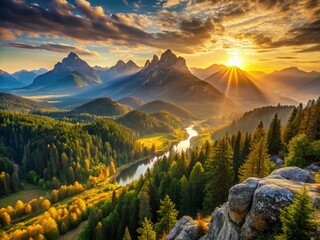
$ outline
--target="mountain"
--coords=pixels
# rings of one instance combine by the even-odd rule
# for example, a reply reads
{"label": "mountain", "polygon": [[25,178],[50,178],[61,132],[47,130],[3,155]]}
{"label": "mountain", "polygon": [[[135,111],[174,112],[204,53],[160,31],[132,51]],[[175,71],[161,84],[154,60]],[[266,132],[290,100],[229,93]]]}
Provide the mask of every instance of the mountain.
{"label": "mountain", "polygon": [[240,103],[240,105],[249,108],[267,105],[280,103],[287,104],[292,104],[296,103],[295,101],[276,95],[278,94],[272,93],[267,91],[265,86],[246,72],[237,67],[234,66],[218,72],[210,76],[206,80],[224,94],[235,102]]}
{"label": "mountain", "polygon": [[297,89],[298,93],[300,91],[306,93],[306,95],[313,95],[309,98],[313,98],[316,99],[320,94],[320,74],[319,76],[311,80],[306,83],[298,90]]}
{"label": "mountain", "polygon": [[237,106],[215,88],[206,82],[199,79],[193,75],[191,73],[187,68],[185,59],[178,57],[169,50],[168,50],[162,54],[160,59],[155,55],[150,63],[149,59],[139,72],[131,76],[125,78],[97,91],[92,91],[87,95],[92,96],[107,96],[117,100],[126,97],[135,96],[145,101],[162,100],[168,101],[176,103],[201,116],[206,116],[215,114],[219,114],[219,111],[233,111]]}
{"label": "mountain", "polygon": [[98,98],[82,105],[74,109],[73,112],[78,114],[82,113],[86,113],[99,116],[120,116],[125,114],[129,112],[130,110],[129,106],[123,105],[109,98]]}
{"label": "mountain", "polygon": [[25,70],[21,70],[16,72],[11,75],[25,86],[30,85],[36,77],[47,72],[47,70],[43,68],[41,68],[37,70],[30,70],[32,71]]}
{"label": "mountain", "polygon": [[121,60],[120,60],[115,64],[117,65],[110,67],[112,68],[94,68],[97,74],[102,80],[102,81],[106,83],[110,83],[115,80],[127,76],[132,75],[138,72],[141,68],[135,64],[132,60],[130,60],[126,63]]}
{"label": "mountain", "polygon": [[[311,98],[318,98],[319,92],[315,95],[308,92],[309,88],[307,86],[304,90],[303,86],[306,86],[309,82],[320,78],[320,73],[315,71],[311,72],[306,72],[301,70],[296,67],[291,67],[289,68],[283,69],[279,71],[275,71],[271,73],[266,75],[260,79],[261,82],[266,83],[270,90],[277,93],[281,94],[285,94],[289,96],[293,96],[300,101],[305,101]],[[319,89],[320,82],[315,80],[311,85]]]}
{"label": "mountain", "polygon": [[141,111],[137,110],[134,110],[116,120],[119,123],[137,131],[138,132],[143,135],[158,132],[171,132],[173,129],[168,125],[154,117],[147,114]]}
{"label": "mountain", "polygon": [[128,105],[134,109],[136,109],[140,107],[146,103],[142,100],[136,97],[126,97],[124,98],[123,98],[119,100],[118,101],[118,102],[123,104]]}
{"label": "mountain", "polygon": [[278,105],[280,106],[266,106],[261,108],[257,108],[252,110],[245,113],[240,117],[228,125],[217,130],[212,134],[212,139],[215,140],[225,136],[227,134],[231,135],[236,134],[239,130],[243,133],[250,133],[254,131],[257,127],[261,121],[262,121],[266,129],[269,127],[274,116],[277,112],[279,118],[281,121],[282,126],[285,126],[293,110],[293,106],[284,106]]}
{"label": "mountain", "polygon": [[140,107],[139,110],[140,110],[149,114],[155,113],[163,110],[168,112],[179,118],[183,119],[187,119],[189,120],[197,118],[192,113],[185,109],[175,104],[170,103],[165,101],[160,100],[156,100],[151,102],[150,102]]}
{"label": "mountain", "polygon": [[41,93],[68,93],[69,95],[72,90],[72,93],[101,84],[101,80],[96,74],[94,70],[84,61],[79,58],[75,53],[71,52],[68,56],[54,66],[54,69],[50,71],[35,78],[32,84],[24,88],[26,90],[32,90]]}
{"label": "mountain", "polygon": [[177,128],[182,126],[183,124],[181,120],[177,117],[169,112],[164,110],[161,110],[161,111],[151,114],[150,115],[165,123],[174,128]]}
{"label": "mountain", "polygon": [[190,72],[197,77],[202,80],[204,80],[211,75],[217,72],[227,69],[228,68],[224,65],[220,64],[212,64],[212,65],[208,67],[203,69],[201,68],[195,68],[197,67],[190,68]]}
{"label": "mountain", "polygon": [[8,73],[4,71],[0,70],[0,89],[6,90],[9,89],[17,88],[22,87],[22,85],[18,80],[13,77]]}
{"label": "mountain", "polygon": [[265,72],[261,71],[250,71],[247,73],[256,79],[259,79],[265,76],[267,74]]}
{"label": "mountain", "polygon": [[12,94],[0,92],[0,110],[5,110],[15,112],[28,113],[33,110],[41,108],[49,108],[50,106],[49,104],[33,101],[29,99],[17,96]]}

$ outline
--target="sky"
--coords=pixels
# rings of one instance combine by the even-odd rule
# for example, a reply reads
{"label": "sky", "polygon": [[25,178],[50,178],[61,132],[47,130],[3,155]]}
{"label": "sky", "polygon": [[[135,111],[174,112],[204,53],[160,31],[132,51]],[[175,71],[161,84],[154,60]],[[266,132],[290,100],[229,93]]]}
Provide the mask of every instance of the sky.
{"label": "sky", "polygon": [[154,0],[0,0],[0,69],[10,73],[23,69],[29,70],[44,67],[51,70],[54,65],[72,51],[76,53],[91,65],[112,66],[120,59],[127,61],[131,59],[141,66],[155,54],[160,55],[165,49],[170,49],[178,55],[185,58],[189,67],[207,67],[212,64],[227,64],[236,56],[238,64],[243,70],[268,72],[294,66],[306,71],[320,71],[320,0]]}

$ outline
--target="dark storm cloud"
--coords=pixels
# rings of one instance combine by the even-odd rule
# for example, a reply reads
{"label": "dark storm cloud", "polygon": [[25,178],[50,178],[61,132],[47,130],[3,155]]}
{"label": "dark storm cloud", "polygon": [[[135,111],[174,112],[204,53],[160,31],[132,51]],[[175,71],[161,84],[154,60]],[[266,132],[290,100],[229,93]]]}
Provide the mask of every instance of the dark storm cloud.
{"label": "dark storm cloud", "polygon": [[75,52],[84,56],[94,57],[98,57],[100,55],[96,52],[87,50],[79,47],[63,44],[50,43],[36,44],[29,44],[14,42],[10,42],[12,43],[0,43],[0,46],[12,47],[16,48],[29,49],[39,50],[38,49],[62,53]]}
{"label": "dark storm cloud", "polygon": [[[92,7],[89,2],[84,0],[76,0],[76,6],[85,16],[74,15],[68,10],[72,10],[72,5],[65,5],[69,3],[61,0],[62,7],[57,5],[46,8],[36,4],[28,4],[23,1],[19,1],[1,0],[0,7],[0,27],[8,29],[14,29],[27,32],[47,33],[69,38],[88,41],[100,41],[107,42],[111,40],[116,43],[133,46],[141,44],[164,49],[169,47],[175,50],[189,53],[197,46],[203,45],[205,41],[211,40],[211,30],[214,30],[214,21],[210,19],[192,23],[197,25],[192,29],[188,29],[182,22],[180,25],[181,29],[174,31],[164,31],[152,34],[144,31],[136,27],[119,22],[105,14],[101,7]],[[194,45],[189,48],[185,47],[186,41],[190,42]]]}

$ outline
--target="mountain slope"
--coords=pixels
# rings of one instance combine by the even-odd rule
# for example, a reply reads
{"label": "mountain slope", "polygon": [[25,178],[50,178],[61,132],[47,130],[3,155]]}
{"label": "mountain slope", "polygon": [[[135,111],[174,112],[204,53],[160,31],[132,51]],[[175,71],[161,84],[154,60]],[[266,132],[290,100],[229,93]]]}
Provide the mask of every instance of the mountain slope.
{"label": "mountain slope", "polygon": [[108,69],[99,68],[95,68],[95,70],[97,74],[102,80],[105,83],[109,83],[109,84],[113,81],[117,79],[122,78],[126,76],[132,75],[138,72],[141,68],[135,64],[132,60],[130,60],[126,63],[121,60],[119,60],[116,64],[116,65]]}
{"label": "mountain slope", "polygon": [[4,110],[16,112],[27,113],[31,111],[32,110],[42,108],[48,108],[51,106],[50,105],[45,103],[37,102],[21,97],[12,94],[6,93],[1,93],[0,91],[0,110]]}
{"label": "mountain slope", "polygon": [[126,97],[124,98],[123,98],[119,100],[118,101],[118,102],[123,104],[128,105],[134,109],[136,109],[140,107],[146,103],[142,100],[136,97]]}
{"label": "mountain slope", "polygon": [[130,108],[128,106],[124,105],[121,104],[109,98],[100,98],[93,100],[78,107],[73,110],[74,113],[88,113],[93,115],[102,116],[120,116],[125,114],[129,112]]}
{"label": "mountain slope", "polygon": [[135,96],[145,101],[160,100],[158,99],[177,103],[202,116],[206,116],[214,114],[218,114],[220,110],[227,111],[234,110],[235,104],[233,103],[220,92],[208,83],[199,79],[190,73],[186,65],[185,59],[176,56],[169,50],[162,54],[160,59],[155,55],[150,63],[149,59],[141,71],[133,75],[116,82],[113,84],[96,92],[89,93],[96,96],[108,96],[115,99],[119,99],[124,97]]}
{"label": "mountain slope", "polygon": [[37,70],[30,70],[32,71],[25,70],[21,70],[16,72],[11,75],[25,86],[30,85],[36,77],[47,72],[47,70],[43,68],[41,68]]}
{"label": "mountain slope", "polygon": [[279,96],[266,90],[266,87],[247,73],[237,67],[230,67],[225,70],[217,72],[206,79],[206,81],[210,83],[220,91],[224,93],[229,98],[245,107],[249,108],[267,105],[280,103],[287,104],[292,104],[296,103],[295,101]]}
{"label": "mountain slope", "polygon": [[68,57],[63,59],[61,63],[60,62],[55,65],[53,70],[50,71],[35,78],[32,84],[24,89],[27,90],[31,90],[42,93],[70,93],[71,90],[73,93],[81,90],[82,89],[92,87],[101,84],[101,79],[97,76],[92,68],[84,61],[79,58],[76,54],[71,52]]}
{"label": "mountain slope", "polygon": [[119,123],[137,131],[138,132],[143,135],[158,132],[171,132],[173,129],[168,125],[154,117],[147,114],[141,111],[137,110],[134,110],[116,120]]}
{"label": "mountain slope", "polygon": [[166,111],[182,119],[195,119],[196,117],[191,113],[187,110],[177,105],[167,102],[159,100],[157,100],[148,103],[140,107],[139,110],[140,110],[149,114],[150,114],[158,112],[162,110]]}
{"label": "mountain slope", "polygon": [[15,88],[22,87],[22,85],[18,80],[13,77],[8,73],[4,71],[0,70],[0,89],[11,89]]}
{"label": "mountain slope", "polygon": [[182,122],[179,118],[167,111],[163,110],[160,111],[152,114],[150,114],[150,115],[165,123],[174,128],[176,128],[181,127],[183,123]]}
{"label": "mountain slope", "polygon": [[[303,86],[307,86],[309,82],[320,78],[320,72],[306,72],[301,70],[296,67],[291,67],[289,68],[283,69],[279,71],[275,71],[262,77],[260,80],[262,83],[266,83],[270,90],[277,93],[290,96],[291,95],[296,97],[300,101],[305,101],[311,98],[317,98],[319,94],[310,94],[308,87],[304,88]],[[309,85],[319,88],[320,84],[319,80],[314,82]]]}
{"label": "mountain slope", "polygon": [[217,72],[227,69],[228,68],[224,65],[220,64],[212,64],[212,65],[208,67],[203,69],[201,68],[190,68],[190,72],[197,77],[202,80],[204,80],[210,76],[211,75]]}

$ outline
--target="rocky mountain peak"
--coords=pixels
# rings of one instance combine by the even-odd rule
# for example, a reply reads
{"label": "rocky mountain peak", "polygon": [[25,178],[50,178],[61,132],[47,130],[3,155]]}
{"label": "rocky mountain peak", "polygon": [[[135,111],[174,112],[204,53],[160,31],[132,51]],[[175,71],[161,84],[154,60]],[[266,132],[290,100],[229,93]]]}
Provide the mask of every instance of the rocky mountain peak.
{"label": "rocky mountain peak", "polygon": [[171,64],[175,63],[177,60],[178,59],[176,55],[174,54],[173,53],[169,48],[168,50],[164,52],[161,56],[160,60],[162,63]]}
{"label": "rocky mountain peak", "polygon": [[76,53],[72,52],[71,51],[67,57],[69,59],[79,59],[78,55]]}
{"label": "rocky mountain peak", "polygon": [[123,67],[126,65],[124,61],[120,60],[119,59],[114,67],[118,68]]}

